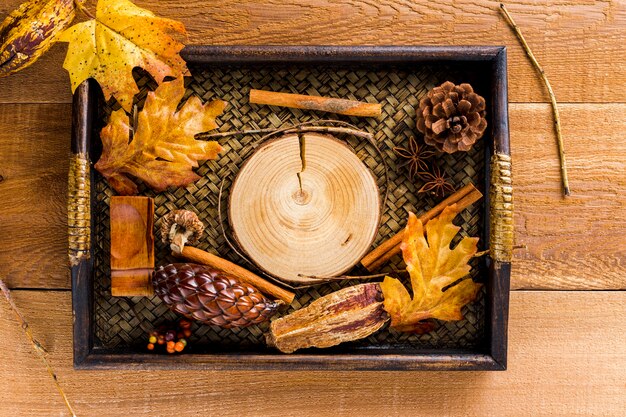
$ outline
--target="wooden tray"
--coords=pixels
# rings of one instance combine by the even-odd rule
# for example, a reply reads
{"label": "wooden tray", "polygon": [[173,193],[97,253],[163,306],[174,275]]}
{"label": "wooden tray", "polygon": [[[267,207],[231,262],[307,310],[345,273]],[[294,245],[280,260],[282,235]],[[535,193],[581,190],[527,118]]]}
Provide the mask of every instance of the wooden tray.
{"label": "wooden tray", "polygon": [[[462,233],[481,236],[481,249],[489,249],[490,255],[476,261],[473,278],[486,284],[478,300],[465,308],[466,321],[444,323],[430,335],[412,336],[384,330],[361,342],[344,344],[331,349],[311,349],[288,355],[261,346],[263,328],[248,328],[238,333],[209,326],[195,327],[188,354],[172,356],[147,353],[141,321],[172,317],[157,298],[134,299],[112,298],[108,292],[108,199],[112,192],[91,165],[99,156],[101,145],[98,134],[110,109],[103,101],[98,86],[91,81],[81,84],[74,97],[68,209],[69,243],[74,309],[74,366],[80,369],[107,368],[314,369],[370,370],[505,370],[510,266],[512,246],[512,205],[507,100],[506,49],[502,47],[284,47],[194,46],[182,51],[194,77],[186,91],[207,100],[220,96],[232,105],[219,120],[221,131],[244,127],[257,128],[322,118],[344,119],[374,133],[391,167],[390,200],[376,243],[405,226],[407,208],[421,212],[436,203],[430,198],[413,199],[417,188],[398,167],[391,147],[402,143],[414,130],[414,107],[426,90],[447,79],[470,82],[487,101],[489,128],[474,151],[444,158],[445,168],[452,172],[457,186],[471,180],[486,193],[484,200],[463,217]],[[225,144],[237,150],[225,152],[226,157],[203,164],[198,170],[203,179],[187,189],[155,194],[143,188],[141,192],[155,198],[155,212],[200,202],[206,208],[211,230],[203,249],[211,248],[233,261],[242,263],[226,246],[215,225],[218,177],[234,174],[253,148],[247,138]],[[330,95],[334,93],[358,99],[371,99],[384,103],[382,121],[321,115],[289,109],[250,108],[245,97],[250,86]],[[297,308],[348,283],[336,283],[302,292],[292,308]],[[345,139],[376,175],[381,165],[363,144]],[[157,247],[157,264],[169,263],[166,247]],[[137,76],[143,95],[152,84],[150,78]]]}

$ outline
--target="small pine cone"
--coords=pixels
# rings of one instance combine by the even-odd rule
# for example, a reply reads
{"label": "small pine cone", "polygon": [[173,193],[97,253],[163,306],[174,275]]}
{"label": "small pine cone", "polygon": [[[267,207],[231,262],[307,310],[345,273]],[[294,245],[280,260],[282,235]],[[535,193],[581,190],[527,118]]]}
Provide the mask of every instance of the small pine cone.
{"label": "small pine cone", "polygon": [[277,310],[280,304],[267,299],[255,288],[239,281],[235,278],[202,265],[181,263],[159,267],[153,276],[152,281],[156,293],[168,306],[172,310],[190,319],[225,328],[244,327],[260,323],[270,318]]}
{"label": "small pine cone", "polygon": [[485,102],[484,98],[475,93],[470,84],[465,83],[458,85],[448,81],[440,86],[433,88],[420,102],[417,112],[417,129],[424,134],[425,143],[434,146],[440,151],[451,153],[459,151],[468,151],[477,140],[481,138],[487,126],[485,115]]}

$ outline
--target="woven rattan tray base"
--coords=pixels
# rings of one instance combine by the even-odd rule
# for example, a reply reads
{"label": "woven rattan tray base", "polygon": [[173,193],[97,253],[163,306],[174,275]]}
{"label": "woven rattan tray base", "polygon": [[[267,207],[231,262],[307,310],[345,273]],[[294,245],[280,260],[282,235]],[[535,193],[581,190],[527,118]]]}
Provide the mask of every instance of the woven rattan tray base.
{"label": "woven rattan tray base", "polygon": [[[415,107],[429,89],[446,81],[469,82],[487,102],[489,128],[470,152],[441,156],[437,161],[457,189],[471,181],[485,194],[485,198],[459,215],[455,221],[462,229],[460,236],[480,236],[479,251],[492,247],[494,226],[490,196],[494,189],[494,178],[489,175],[494,153],[501,152],[508,165],[508,130],[506,109],[506,57],[503,47],[440,48],[248,47],[199,47],[186,50],[192,76],[187,82],[187,96],[195,95],[206,101],[219,98],[229,103],[223,115],[218,118],[219,131],[278,128],[297,123],[326,119],[343,120],[373,134],[389,168],[389,181],[385,183],[383,162],[370,142],[349,136],[341,137],[373,172],[382,193],[389,191],[375,245],[405,227],[408,210],[421,214],[440,200],[418,192],[422,180],[412,180],[392,147],[407,146],[409,137],[415,136]],[[75,328],[75,363],[83,367],[115,367],[114,363],[168,366],[226,366],[246,367],[250,364],[301,367],[326,366],[371,369],[395,368],[408,369],[501,369],[505,368],[509,262],[485,257],[473,260],[472,279],[485,284],[476,301],[464,307],[464,321],[440,322],[435,330],[425,335],[402,334],[386,328],[360,341],[322,350],[308,349],[297,355],[283,355],[266,347],[264,334],[268,324],[241,329],[228,329],[194,324],[189,353],[173,359],[145,353],[146,332],[162,322],[177,319],[158,298],[122,298],[110,296],[110,274],[109,201],[113,191],[96,171],[91,169],[91,186],[71,177],[77,168],[70,175],[70,189],[77,180],[78,213],[71,208],[77,204],[71,197],[69,218],[81,217],[82,188],[89,187],[91,223],[90,249],[82,244],[77,247],[70,231],[70,252],[73,262],[74,299],[77,321]],[[260,135],[245,135],[218,139],[225,149],[218,160],[205,162],[197,170],[202,178],[188,187],[156,194],[142,187],[140,193],[154,198],[157,220],[171,210],[184,208],[196,211],[207,227],[203,240],[197,246],[254,270],[228,246],[222,234],[222,226],[230,236],[226,214],[229,188],[240,167],[260,143]],[[346,98],[382,103],[383,114],[380,119],[360,118],[249,104],[247,98],[250,88]],[[98,97],[94,85],[85,85],[75,98],[75,127],[73,148],[79,168],[85,152],[93,162],[99,157],[100,142],[97,135],[112,109]],[[354,282],[343,281],[298,290],[296,300],[285,314]],[[141,90],[138,103],[140,109],[147,92],[156,87],[151,78],[137,71],[136,78]],[[166,246],[156,239],[156,265],[174,262]],[[399,255],[386,266],[387,271],[404,267]],[[218,211],[219,188],[223,180],[222,223]],[[91,256],[83,257],[86,247]]]}
{"label": "woven rattan tray base", "polygon": [[[488,87],[479,88],[481,82],[443,65],[423,65],[414,68],[344,69],[335,66],[247,68],[230,67],[215,69],[192,67],[193,78],[187,87],[188,92],[206,100],[220,98],[230,103],[224,115],[219,118],[221,131],[283,127],[288,124],[327,118],[344,120],[373,133],[390,166],[389,198],[376,244],[404,226],[408,210],[421,213],[438,203],[431,195],[417,193],[423,183],[408,178],[408,170],[398,166],[401,162],[392,150],[393,146],[407,146],[409,137],[415,135],[415,109],[420,98],[431,88],[447,80],[473,83],[479,94],[489,95]],[[96,281],[96,341],[104,347],[139,347],[145,344],[146,328],[162,321],[176,319],[156,297],[125,299],[110,296],[109,243],[109,198],[111,191],[104,179],[97,174],[94,243]],[[184,208],[196,211],[209,229],[199,246],[241,264],[243,260],[233,253],[223,239],[217,214],[218,189],[225,176],[225,192],[239,169],[258,144],[259,135],[226,137],[220,141],[226,149],[220,159],[203,164],[198,171],[203,178],[189,187],[156,194],[144,188],[141,193],[154,197],[156,219],[173,209]],[[465,307],[465,320],[442,323],[436,331],[420,336],[397,333],[387,329],[353,345],[421,349],[476,347],[484,338],[484,290],[477,301]],[[284,108],[250,105],[247,98],[250,88],[343,97],[384,104],[381,119],[352,118]],[[217,327],[199,326],[194,329],[191,345],[196,349],[255,350],[265,346],[263,333],[266,326],[226,330]],[[453,184],[459,187],[471,181],[475,184],[484,184],[484,142],[480,141],[468,154],[462,152],[441,158],[442,167],[452,178]],[[380,180],[381,193],[385,188],[382,162],[370,144],[362,139],[345,136],[346,141]],[[481,202],[462,213],[459,223],[464,235],[481,236],[483,212]],[[329,284],[300,291],[290,310],[297,309],[322,296],[352,283],[346,282]],[[157,265],[171,261],[166,246],[159,242],[156,249]],[[154,86],[146,76],[137,80],[144,94]],[[480,262],[475,262],[474,280],[482,281]],[[390,266],[402,267],[399,255]]]}

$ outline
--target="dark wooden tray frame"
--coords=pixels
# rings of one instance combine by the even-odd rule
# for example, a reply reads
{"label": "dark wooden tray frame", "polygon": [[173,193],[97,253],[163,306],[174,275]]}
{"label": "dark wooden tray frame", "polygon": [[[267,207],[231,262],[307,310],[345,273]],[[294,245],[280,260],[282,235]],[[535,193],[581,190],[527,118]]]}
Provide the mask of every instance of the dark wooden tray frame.
{"label": "dark wooden tray frame", "polygon": [[[91,210],[93,206],[89,183],[77,183],[76,167],[72,161],[68,210],[70,230],[70,248],[74,329],[74,368],[79,369],[247,369],[310,370],[506,370],[510,267],[510,242],[504,237],[504,257],[501,239],[496,237],[500,246],[494,248],[494,233],[499,226],[491,217],[486,224],[487,230],[485,236],[491,236],[491,255],[487,261],[488,267],[486,311],[486,347],[481,350],[439,350],[416,353],[396,351],[382,354],[326,354],[321,350],[315,354],[192,354],[172,356],[124,352],[93,347],[94,327],[93,256],[89,256],[89,232],[75,223],[76,210]],[[347,63],[402,64],[433,62],[461,63],[472,61],[481,61],[491,65],[492,106],[491,111],[492,137],[487,150],[492,165],[486,163],[487,171],[495,169],[493,154],[498,154],[510,162],[508,116],[506,47],[493,46],[465,46],[443,47],[412,46],[394,47],[275,46],[194,46],[185,48],[183,55],[188,63],[211,65],[231,64],[240,65],[269,64],[343,64]],[[73,105],[72,158],[85,162],[84,171],[94,184],[89,157],[91,149],[94,120],[97,115],[96,85],[87,80],[75,92]],[[488,171],[486,176],[491,197],[486,196],[486,216],[494,216],[494,204],[502,197]],[[86,198],[90,203],[89,207],[79,207],[82,201],[74,195],[81,192],[82,188],[88,188]],[[93,220],[89,220],[89,212],[85,218],[89,229],[93,231]],[[79,239],[86,246],[76,248],[76,238],[83,234]],[[509,207],[512,212],[512,203],[509,182]],[[84,194],[82,204],[86,206]]]}

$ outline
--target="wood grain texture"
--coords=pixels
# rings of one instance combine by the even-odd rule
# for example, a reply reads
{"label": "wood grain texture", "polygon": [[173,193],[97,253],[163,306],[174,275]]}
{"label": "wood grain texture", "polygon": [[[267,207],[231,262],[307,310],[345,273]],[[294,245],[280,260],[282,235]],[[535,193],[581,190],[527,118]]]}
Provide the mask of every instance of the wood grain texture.
{"label": "wood grain texture", "polygon": [[614,104],[582,105],[560,105],[572,193],[570,198],[561,197],[558,159],[549,105],[545,104],[520,104],[511,106],[511,135],[515,205],[515,244],[528,246],[514,252],[512,283],[515,288],[612,289],[626,289],[626,180],[625,174],[626,150],[626,120],[624,113],[626,106]]}
{"label": "wood grain texture", "polygon": [[[471,0],[445,0],[434,2],[343,0],[216,0],[209,4],[200,0],[161,0],[157,1],[137,0],[137,4],[167,17],[181,20],[189,30],[189,44],[262,44],[411,45],[506,45],[509,49],[509,79],[514,81],[509,88],[510,100],[516,102],[546,102],[548,96],[513,33],[498,13],[498,1],[478,2]],[[624,102],[622,91],[626,84],[626,67],[623,62],[626,51],[626,1],[566,0],[557,3],[551,2],[514,0],[507,4],[553,84],[557,99],[562,102]],[[0,79],[0,102],[67,102],[71,100],[68,76],[61,67],[66,45],[57,45],[33,66],[11,77]],[[0,16],[4,16],[22,0],[4,0],[0,5]],[[30,87],[27,95],[24,90],[25,85]]]}
{"label": "wood grain texture", "polygon": [[[560,104],[573,195],[566,200],[561,197],[557,153],[553,135],[549,104],[512,104],[510,108],[511,136],[515,198],[515,244],[528,247],[514,251],[512,288],[613,289],[626,289],[626,199],[626,179],[623,174],[626,157],[626,140],[623,134],[626,129],[626,104]],[[0,264],[10,287],[70,288],[65,266],[66,252],[66,222],[65,211],[68,140],[70,136],[69,105],[0,105],[0,127],[11,126],[0,130],[0,174],[4,179],[0,184],[0,232],[9,237],[0,242]],[[24,254],[27,250],[31,261],[24,266]]]}
{"label": "wood grain texture", "polygon": [[110,222],[111,250],[110,258],[111,272],[111,295],[116,296],[151,296],[155,293],[152,286],[151,277],[155,266],[154,251],[154,202],[152,198],[139,196],[112,196],[110,202]]}
{"label": "wood grain texture", "polygon": [[69,288],[70,282],[67,267],[67,220],[66,213],[67,191],[67,176],[69,160],[69,137],[71,120],[70,105],[37,105],[20,104],[16,105],[0,105],[0,215],[0,271],[10,287],[30,287]]}
{"label": "wood grain texture", "polygon": [[[298,415],[395,416],[470,415],[493,416],[621,416],[626,405],[625,378],[626,347],[620,329],[626,319],[626,292],[515,292],[511,294],[511,305],[509,370],[505,372],[434,372],[430,373],[396,372],[235,372],[190,371],[158,372],[124,371],[73,371],[71,363],[71,309],[69,292],[14,291],[15,301],[23,311],[35,335],[50,352],[49,357],[69,398],[80,416],[212,415],[228,416],[257,415],[291,416],[296,411]],[[0,389],[4,393],[0,416],[36,416],[67,415],[47,374],[25,340],[22,331],[4,302],[0,304]]]}
{"label": "wood grain texture", "polygon": [[[244,164],[234,180],[230,192],[228,214],[234,237],[252,261],[265,271],[286,282],[305,283],[313,281],[308,276],[332,276],[341,275],[357,264],[372,245],[379,227],[381,199],[374,175],[349,147],[332,136],[305,132],[302,136],[305,145],[300,149],[298,134],[289,134],[264,143]],[[304,149],[306,167],[302,173],[301,149]],[[299,184],[297,173],[301,173],[302,189]]]}

